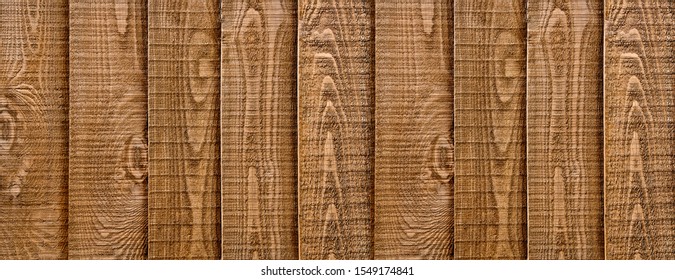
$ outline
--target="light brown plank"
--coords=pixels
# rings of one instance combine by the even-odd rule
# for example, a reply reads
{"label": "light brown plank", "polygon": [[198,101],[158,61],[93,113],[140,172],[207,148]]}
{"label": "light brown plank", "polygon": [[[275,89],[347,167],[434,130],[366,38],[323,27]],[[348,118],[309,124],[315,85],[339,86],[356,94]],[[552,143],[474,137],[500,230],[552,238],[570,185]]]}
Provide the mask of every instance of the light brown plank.
{"label": "light brown plank", "polygon": [[296,86],[297,1],[293,0],[266,0],[255,3],[248,1],[223,1],[221,10],[222,28],[222,86],[221,146],[222,164],[222,229],[222,259],[298,259],[297,211]]}
{"label": "light brown plank", "polygon": [[605,164],[606,178],[605,191],[606,259],[675,259],[675,175],[675,108],[673,92],[673,1],[664,0],[650,1],[625,1],[607,0],[605,8]]}
{"label": "light brown plank", "polygon": [[7,0],[0,4],[0,205],[0,259],[64,259],[67,255],[66,243],[67,235],[67,108],[68,92],[67,83],[68,21],[67,0],[39,2],[22,0]]}
{"label": "light brown plank", "polygon": [[220,201],[219,100],[220,29],[219,16],[219,2],[215,0],[176,1],[162,0],[148,0],[148,27],[149,138],[149,257],[153,259],[220,259],[221,247]]}
{"label": "light brown plank", "polygon": [[145,2],[140,0],[116,1],[70,0],[70,149],[68,245],[70,259],[144,259],[147,255],[147,117],[146,73]]}
{"label": "light brown plank", "polygon": [[525,71],[526,45],[525,2],[518,0],[503,1],[493,0],[456,0],[454,13],[455,31],[455,173],[455,259],[526,259],[526,181],[525,148],[525,98],[526,86]]}
{"label": "light brown plank", "polygon": [[452,1],[394,0],[376,0],[376,8],[376,134],[374,255],[376,259],[451,259],[453,252],[453,201],[454,159],[452,83]]}
{"label": "light brown plank", "polygon": [[363,1],[355,2],[339,0],[300,0],[298,9],[299,35],[298,97],[299,101],[298,135],[299,141],[299,247],[301,259],[369,259],[373,257],[372,242],[372,217],[371,208],[373,185],[373,158],[374,154],[373,107],[374,92],[373,83],[373,1]]}
{"label": "light brown plank", "polygon": [[604,259],[603,198],[603,162],[602,93],[602,1],[596,0],[574,1],[532,0],[528,2],[528,62],[527,115],[528,218],[528,259]]}

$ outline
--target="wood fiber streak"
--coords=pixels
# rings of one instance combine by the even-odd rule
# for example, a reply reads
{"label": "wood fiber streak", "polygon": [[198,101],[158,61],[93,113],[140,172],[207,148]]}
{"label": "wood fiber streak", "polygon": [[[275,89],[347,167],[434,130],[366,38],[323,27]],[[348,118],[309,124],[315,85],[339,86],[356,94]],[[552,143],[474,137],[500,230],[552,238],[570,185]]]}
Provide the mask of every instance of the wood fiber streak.
{"label": "wood fiber streak", "polygon": [[47,1],[7,0],[0,3],[0,259],[64,259],[67,255],[67,160],[67,111],[68,89],[67,62],[68,18],[67,1]]}
{"label": "wood fiber streak", "polygon": [[147,255],[147,113],[145,31],[146,25],[145,2],[141,0],[116,1],[70,0],[70,151],[68,245],[69,259],[145,259]]}
{"label": "wood fiber streak", "polygon": [[458,259],[526,259],[526,184],[525,139],[526,45],[525,2],[518,0],[505,1],[489,0],[456,0],[454,9],[455,33],[455,67],[454,74],[455,96],[455,249],[454,256]]}
{"label": "wood fiber streak", "polygon": [[528,5],[528,70],[527,125],[528,207],[528,259],[604,259],[603,198],[602,57],[602,1],[596,0],[575,1],[529,0]]}
{"label": "wood fiber streak", "polygon": [[375,259],[451,259],[453,252],[453,197],[454,161],[452,79],[452,1],[398,0],[376,0],[376,8],[376,136],[374,253]]}
{"label": "wood fiber streak", "polygon": [[373,1],[317,0],[300,0],[299,5],[299,65],[298,70],[299,99],[298,146],[299,178],[299,250],[301,259],[369,259],[373,257],[372,242],[372,206],[374,145],[373,118],[374,93],[373,84]]}
{"label": "wood fiber streak", "polygon": [[675,259],[675,172],[675,108],[673,92],[673,72],[674,68],[673,53],[673,1],[664,0],[652,1],[625,1],[607,0],[605,8],[605,192],[606,259]]}
{"label": "wood fiber streak", "polygon": [[167,0],[149,0],[148,10],[149,96],[149,185],[149,257],[153,259],[221,259],[220,163],[219,117],[220,73],[220,37],[219,2],[214,0],[171,1]]}
{"label": "wood fiber streak", "polygon": [[222,162],[222,259],[298,259],[297,221],[297,193],[296,106],[297,102],[296,85],[297,2],[293,0],[278,0],[246,1],[223,1],[222,12],[222,86],[221,148]]}

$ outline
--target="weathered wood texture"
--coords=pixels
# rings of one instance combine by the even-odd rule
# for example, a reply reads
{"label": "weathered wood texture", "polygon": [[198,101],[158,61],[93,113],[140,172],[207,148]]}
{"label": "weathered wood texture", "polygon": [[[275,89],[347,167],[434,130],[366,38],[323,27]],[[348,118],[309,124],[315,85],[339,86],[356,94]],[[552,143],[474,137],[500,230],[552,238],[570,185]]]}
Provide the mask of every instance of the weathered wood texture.
{"label": "weathered wood texture", "polygon": [[528,259],[604,259],[603,193],[602,62],[602,1],[596,0],[574,1],[532,0],[528,2],[527,134],[528,220]]}
{"label": "weathered wood texture", "polygon": [[145,2],[140,0],[116,1],[70,0],[70,156],[68,240],[68,258],[73,259],[144,259],[147,255],[147,117],[145,31]]}
{"label": "weathered wood texture", "polygon": [[454,144],[452,132],[453,119],[452,84],[452,1],[440,1],[376,0],[376,116],[376,151],[374,211],[374,255],[376,259],[451,259],[453,252],[453,216]]}
{"label": "weathered wood texture", "polygon": [[221,10],[222,30],[221,140],[222,170],[222,259],[298,259],[297,218],[297,194],[296,107],[297,103],[296,86],[297,2],[293,0],[266,0],[255,3],[240,1],[223,1]]}
{"label": "weathered wood texture", "polygon": [[68,13],[66,1],[42,1],[9,0],[0,2],[0,259],[66,259],[67,219],[67,103]]}
{"label": "weathered wood texture", "polygon": [[220,37],[219,2],[214,0],[177,1],[161,0],[149,0],[148,10],[148,27],[149,141],[149,249],[149,257],[155,259],[219,259],[221,255],[220,182],[219,118],[220,86]]}
{"label": "weathered wood texture", "polygon": [[675,108],[673,92],[673,19],[673,1],[664,0],[650,1],[625,1],[607,0],[605,7],[605,196],[606,259],[675,259]]}
{"label": "weathered wood texture", "polygon": [[525,127],[525,94],[526,22],[524,1],[516,0],[507,1],[487,0],[456,0],[455,5],[455,70],[454,74],[455,94],[455,259],[517,259],[526,258],[526,202]]}
{"label": "weathered wood texture", "polygon": [[70,0],[70,137],[68,249],[70,259],[142,259],[147,257],[147,118],[145,30],[145,2],[141,0],[116,1]]}
{"label": "weathered wood texture", "polygon": [[374,141],[373,98],[373,1],[366,1],[320,0],[316,1],[300,0],[298,5],[299,33],[298,97],[299,101],[298,135],[299,187],[299,247],[301,259],[369,259],[373,257],[372,242],[372,208]]}

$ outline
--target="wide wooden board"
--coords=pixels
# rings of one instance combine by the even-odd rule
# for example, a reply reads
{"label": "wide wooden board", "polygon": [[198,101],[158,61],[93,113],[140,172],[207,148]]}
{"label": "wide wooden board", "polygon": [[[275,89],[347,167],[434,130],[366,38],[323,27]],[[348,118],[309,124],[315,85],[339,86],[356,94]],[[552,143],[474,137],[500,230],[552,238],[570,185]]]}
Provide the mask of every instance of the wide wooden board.
{"label": "wide wooden board", "polygon": [[373,110],[373,1],[315,0],[300,0],[298,4],[299,31],[298,84],[298,101],[299,223],[299,247],[301,259],[369,259],[373,257],[372,242],[372,219],[373,163],[374,153]]}
{"label": "wide wooden board", "polygon": [[153,259],[220,259],[221,250],[220,175],[219,111],[220,93],[220,38],[219,1],[213,0],[148,0],[148,26],[149,148],[149,257]]}
{"label": "wide wooden board", "polygon": [[663,0],[621,1],[609,0],[605,3],[605,163],[605,209],[606,259],[675,259],[675,98],[673,94],[673,74],[675,65],[673,59],[673,1]]}
{"label": "wide wooden board", "polygon": [[525,155],[526,31],[525,2],[518,0],[456,0],[454,10],[455,32],[455,70],[454,74],[455,102],[455,259],[526,259],[527,248],[526,213],[526,172]]}
{"label": "wide wooden board", "polygon": [[374,255],[376,259],[451,259],[453,252],[453,197],[454,165],[452,65],[452,29],[452,1],[438,1],[376,0],[376,7],[376,102],[376,135],[374,217]]}
{"label": "wide wooden board", "polygon": [[255,3],[241,0],[223,2],[221,17],[222,23],[221,111],[222,167],[222,259],[298,259],[297,221],[297,209],[296,86],[297,2],[293,0],[266,0]]}
{"label": "wide wooden board", "polygon": [[68,241],[69,259],[143,259],[147,257],[147,116],[145,30],[145,2],[140,0],[116,1],[70,0],[70,156]]}
{"label": "wide wooden board", "polygon": [[62,259],[67,257],[67,188],[68,156],[67,140],[68,64],[68,6],[66,0],[45,1],[5,0],[0,5],[0,259]]}
{"label": "wide wooden board", "polygon": [[604,259],[603,196],[602,48],[602,1],[596,0],[574,1],[532,0],[528,2],[528,56],[527,118],[528,238],[528,259]]}

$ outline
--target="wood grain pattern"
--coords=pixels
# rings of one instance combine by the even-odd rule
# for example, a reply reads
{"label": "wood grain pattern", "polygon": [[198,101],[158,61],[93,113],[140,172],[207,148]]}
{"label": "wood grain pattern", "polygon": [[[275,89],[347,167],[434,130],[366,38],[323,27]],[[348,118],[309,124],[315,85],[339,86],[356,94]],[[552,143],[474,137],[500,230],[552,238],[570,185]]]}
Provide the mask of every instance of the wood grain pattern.
{"label": "wood grain pattern", "polygon": [[299,26],[298,91],[299,105],[298,131],[299,191],[299,247],[301,259],[369,259],[373,257],[372,242],[372,204],[374,139],[373,126],[373,35],[373,1],[314,0],[300,0],[298,10]]}
{"label": "wood grain pattern", "polygon": [[214,0],[177,1],[161,0],[150,0],[148,4],[149,106],[149,202],[149,257],[155,259],[219,259],[221,252],[219,134],[219,89],[220,39],[219,2]]}
{"label": "wood grain pattern", "polygon": [[223,259],[298,259],[297,218],[297,193],[296,106],[297,102],[296,87],[297,2],[293,0],[240,1],[223,1],[222,12],[222,76],[221,115],[222,195],[222,205]]}
{"label": "wood grain pattern", "polygon": [[520,259],[526,257],[526,191],[525,138],[525,61],[526,55],[525,2],[517,0],[504,1],[488,0],[456,0],[455,5],[455,156],[455,259]]}
{"label": "wood grain pattern", "polygon": [[528,2],[528,48],[527,128],[528,224],[528,259],[604,259],[603,191],[602,68],[602,1],[595,0],[575,1],[532,0]]}
{"label": "wood grain pattern", "polygon": [[67,103],[68,97],[67,78],[67,65],[68,13],[66,1],[43,1],[9,0],[0,2],[0,259],[66,259],[67,219]]}
{"label": "wood grain pattern", "polygon": [[374,251],[375,259],[451,259],[453,252],[453,200],[454,160],[452,84],[452,5],[451,1],[395,0],[376,0],[376,23],[376,123]]}
{"label": "wood grain pattern", "polygon": [[605,195],[606,259],[675,259],[675,175],[675,108],[673,92],[673,2],[665,0],[649,1],[625,1],[607,0],[605,7],[605,165],[606,176]]}
{"label": "wood grain pattern", "polygon": [[70,259],[144,259],[147,255],[147,116],[145,31],[145,2],[140,0],[116,1],[70,0],[70,148],[68,248]]}

